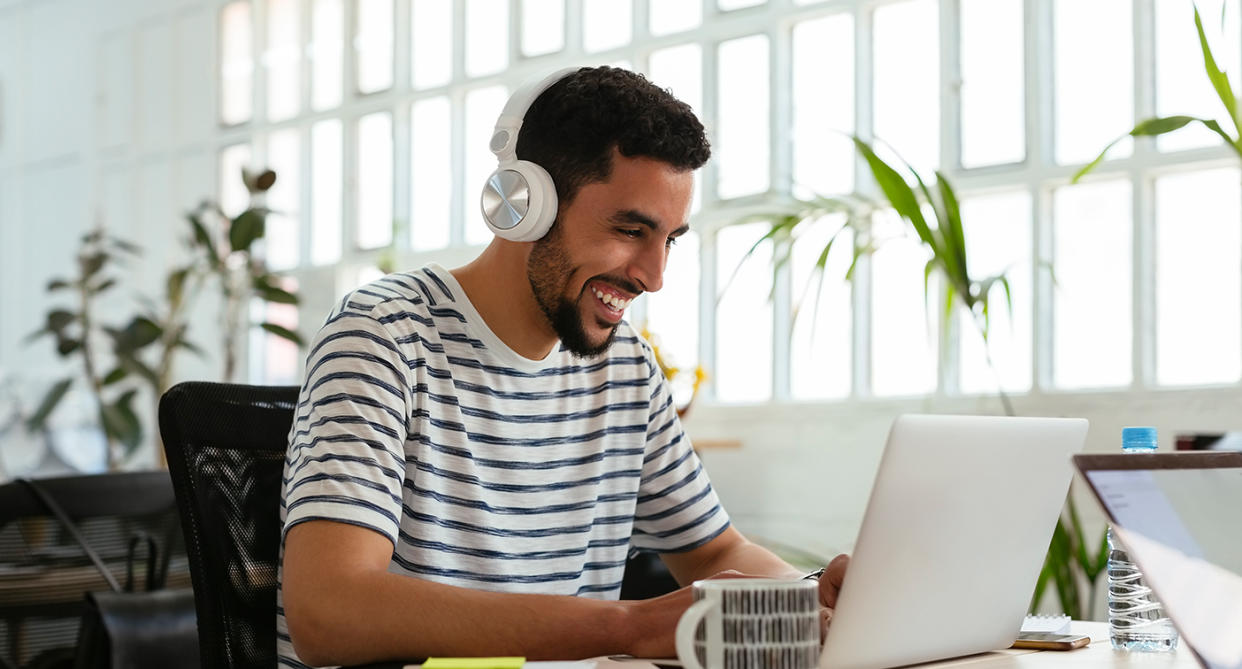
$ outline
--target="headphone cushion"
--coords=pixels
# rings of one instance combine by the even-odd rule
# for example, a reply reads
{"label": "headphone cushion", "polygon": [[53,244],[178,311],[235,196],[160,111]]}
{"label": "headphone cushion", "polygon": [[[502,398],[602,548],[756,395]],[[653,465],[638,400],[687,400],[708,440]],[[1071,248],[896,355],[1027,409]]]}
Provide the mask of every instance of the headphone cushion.
{"label": "headphone cushion", "polygon": [[[485,186],[481,204],[485,222],[495,235],[511,241],[525,242],[534,241],[544,236],[555,220],[557,211],[557,194],[551,176],[539,165],[529,161],[517,160],[502,164],[492,173]],[[504,201],[507,214],[489,213],[489,199],[493,202]],[[513,215],[521,216],[516,225],[510,225]],[[524,208],[517,204],[524,200]]]}

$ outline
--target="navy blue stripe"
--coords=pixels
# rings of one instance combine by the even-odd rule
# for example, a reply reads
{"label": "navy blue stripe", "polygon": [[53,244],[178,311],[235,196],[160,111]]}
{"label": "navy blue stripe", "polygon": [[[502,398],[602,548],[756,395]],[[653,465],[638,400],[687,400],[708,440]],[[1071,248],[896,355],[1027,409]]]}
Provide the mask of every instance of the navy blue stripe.
{"label": "navy blue stripe", "polygon": [[412,573],[491,583],[514,583],[533,584],[566,581],[573,581],[579,579],[589,566],[594,570],[608,569],[612,567],[602,565],[584,565],[583,569],[567,572],[555,572],[544,574],[528,575],[484,574],[464,570],[434,567],[412,562],[398,555],[393,555],[393,561]]}
{"label": "navy blue stripe", "polygon": [[294,500],[287,506],[290,512],[303,505],[318,502],[344,505],[364,508],[383,516],[389,520],[395,525],[399,525],[399,520],[390,510],[369,502],[341,495],[311,495]]}
{"label": "navy blue stripe", "polygon": [[385,425],[371,421],[361,416],[338,415],[336,416],[324,416],[314,423],[309,425],[306,429],[297,431],[292,435],[291,440],[296,441],[302,437],[310,435],[310,430],[321,427],[327,424],[354,425],[366,425],[372,430],[395,440],[402,439],[395,430]]}
{"label": "navy blue stripe", "polygon": [[588,533],[596,526],[630,524],[633,520],[632,514],[594,517],[590,523],[555,527],[547,527],[531,529],[504,529],[482,525],[478,525],[455,520],[441,518],[433,515],[419,512],[403,505],[403,517],[409,520],[430,524],[456,531],[505,538],[541,538]]}
{"label": "navy blue stripe", "polygon": [[[614,389],[628,387],[641,387],[646,385],[646,381],[642,379],[608,381],[591,388],[572,388],[553,391],[544,391],[522,392],[497,390],[491,387],[454,379],[453,383],[454,387],[460,390],[503,399],[512,399],[536,401],[541,400],[551,400],[596,395]],[[426,385],[415,386],[415,392],[426,392]]]}
{"label": "navy blue stripe", "polygon": [[[575,412],[556,414],[536,414],[514,415],[477,408],[460,406],[461,413],[467,416],[502,422],[521,424],[556,423],[592,418],[617,411],[627,411],[645,409],[648,403],[642,401],[620,402]],[[448,398],[441,396],[444,400]]]}
{"label": "navy blue stripe", "polygon": [[[556,437],[510,438],[475,432],[467,432],[463,425],[457,422],[429,419],[431,425],[439,429],[466,434],[470,442],[492,445],[523,447],[539,447],[588,442],[595,440],[607,435],[624,434],[638,434],[643,432],[646,426],[641,424],[610,426],[586,433],[567,435]],[[423,443],[432,444],[422,441],[427,438],[423,435],[410,435],[410,439]],[[426,417],[426,412],[420,410],[422,415],[415,417]]]}
{"label": "navy blue stripe", "polygon": [[456,301],[455,298],[447,285],[434,271],[427,269],[423,273],[431,279],[441,290],[446,299],[450,301]]}
{"label": "navy blue stripe", "polygon": [[655,500],[668,495],[696,481],[702,469],[701,462],[695,469],[691,475],[680,479],[672,484],[657,492],[644,495],[640,495],[637,499],[637,504],[641,506]]}
{"label": "navy blue stripe", "polygon": [[[401,474],[384,466],[373,458],[333,453],[303,458],[295,458],[298,464],[294,465],[295,461],[286,456],[286,467],[293,467],[289,477],[286,481],[291,480],[299,474],[303,468],[312,463],[321,463],[330,461],[345,462],[351,462],[374,468],[387,478],[400,482],[402,478]],[[291,454],[301,452],[301,448],[291,448]],[[390,456],[393,454],[385,452]]]}
{"label": "navy blue stripe", "polygon": [[[498,560],[545,560],[583,556],[591,549],[608,548],[628,544],[629,537],[607,541],[594,540],[580,548],[514,553],[472,548],[442,542],[426,541],[402,531],[399,534],[403,545],[425,550]],[[624,565],[623,560],[617,565]]]}
{"label": "navy blue stripe", "polygon": [[286,488],[284,497],[293,497],[292,493],[304,484],[328,480],[342,483],[346,483],[374,490],[389,497],[395,505],[402,504],[401,496],[392,495],[386,487],[381,484],[369,479],[355,476],[338,474],[325,474],[321,473],[308,476],[297,480],[297,482],[290,485],[291,479],[283,480]]}
{"label": "navy blue stripe", "polygon": [[635,515],[635,522],[652,522],[660,520],[676,514],[692,506],[706,497],[713,493],[710,485],[703,488],[700,492],[693,496],[684,500],[673,506],[652,514],[639,516]]}
{"label": "navy blue stripe", "polygon": [[420,305],[424,303],[422,297],[418,295],[415,286],[403,281],[399,277],[409,278],[409,274],[390,274],[378,280],[380,282],[396,284],[407,291],[401,297],[412,304]]}
{"label": "navy blue stripe", "polygon": [[424,326],[429,327],[433,327],[433,320],[415,312],[407,311],[401,311],[385,315],[376,319],[380,324],[389,325],[393,323],[410,320],[414,321]]}
{"label": "navy blue stripe", "polygon": [[363,360],[380,366],[392,372],[397,382],[404,385],[405,379],[404,373],[386,359],[373,354],[353,349],[347,349],[328,353],[320,357],[317,361],[307,372],[304,378],[314,378],[320,367],[331,360],[350,359]]}
{"label": "navy blue stripe", "polygon": [[635,528],[634,533],[649,536],[661,538],[666,538],[677,535],[696,528],[702,525],[709,519],[717,514],[721,509],[721,505],[717,504],[711,508],[692,520],[675,528],[656,532],[648,532]]}
{"label": "navy blue stripe", "polygon": [[[671,549],[661,549],[663,550],[647,549],[648,550],[654,550],[658,553],[680,553],[692,550],[709,543],[722,534],[731,527],[731,522],[726,521],[722,527],[706,536],[676,547]],[[641,532],[636,532],[636,534],[641,534]]]}
{"label": "navy blue stripe", "polygon": [[455,320],[463,324],[467,323],[465,316],[455,309],[444,307],[429,307],[428,311],[434,318],[443,318]]}
{"label": "navy blue stripe", "polygon": [[482,481],[476,476],[439,468],[428,463],[407,459],[407,465],[412,464],[420,471],[446,479],[471,484],[489,490],[518,493],[544,493],[565,490],[571,488],[597,484],[605,480],[617,478],[634,478],[641,477],[641,470],[634,469],[611,471],[595,476],[581,479],[543,484],[517,484]]}
{"label": "navy blue stripe", "polygon": [[475,369],[498,375],[522,378],[542,378],[552,376],[561,376],[575,374],[587,374],[599,371],[606,367],[629,364],[634,365],[643,363],[646,359],[642,356],[622,356],[605,358],[588,365],[570,365],[559,367],[553,367],[533,372],[527,372],[509,367],[493,365],[487,365],[477,360],[452,356],[447,356],[447,361],[452,365]]}
{"label": "navy blue stripe", "polygon": [[576,593],[576,597],[586,593],[609,592],[620,591],[622,584],[619,580],[618,582],[603,584],[588,584],[579,587]]}
{"label": "navy blue stripe", "polygon": [[356,380],[381,389],[393,395],[403,405],[405,400],[402,388],[398,388],[392,384],[381,381],[377,378],[369,375],[355,372],[334,372],[316,378],[311,386],[304,388],[308,395],[326,383],[336,380]]}
{"label": "navy blue stripe", "polygon": [[557,504],[533,507],[503,506],[494,506],[483,501],[448,495],[421,487],[409,479],[405,479],[404,488],[415,496],[434,500],[441,503],[479,510],[498,515],[534,515],[550,513],[562,513],[595,508],[603,504],[628,501],[636,499],[637,491],[600,495],[595,498],[574,503]]}
{"label": "navy blue stripe", "polygon": [[[660,459],[666,452],[681,443],[685,435],[684,432],[679,431],[672,440],[652,452],[643,459],[644,464]],[[647,443],[650,443],[650,438]]]}
{"label": "navy blue stripe", "polygon": [[437,303],[432,292],[428,288],[426,284],[416,276],[412,274],[407,274],[406,276],[418,286],[417,290],[426,300],[429,307],[434,307]]}
{"label": "navy blue stripe", "polygon": [[[479,466],[510,470],[539,471],[572,467],[601,462],[606,459],[637,456],[643,454],[644,448],[610,448],[580,457],[549,460],[526,461],[510,459],[497,459],[477,457],[470,450],[433,442],[428,435],[420,434],[409,439],[428,447],[435,451],[449,455],[467,459]],[[535,439],[535,443],[518,445],[542,446],[546,444]],[[475,442],[475,437],[471,434],[470,439]]]}
{"label": "navy blue stripe", "polygon": [[441,340],[458,342],[466,344],[476,349],[487,349],[486,345],[479,339],[470,337],[466,334],[450,333],[440,333]]}
{"label": "navy blue stripe", "polygon": [[[323,346],[336,340],[348,338],[362,338],[386,348],[394,353],[398,353],[396,345],[386,337],[382,337],[366,330],[347,330],[327,335],[317,342],[307,356],[308,360],[316,355]],[[359,316],[351,314],[348,316],[363,318],[375,322],[370,316]]]}
{"label": "navy blue stripe", "polygon": [[[319,398],[309,403],[310,411],[298,411],[296,422],[304,422],[310,419],[310,416],[328,406],[336,403],[345,402],[379,409],[389,414],[397,422],[404,423],[406,419],[404,415],[388,405],[369,397],[344,393],[337,393]],[[299,404],[299,408],[304,408],[309,405],[304,401]]]}

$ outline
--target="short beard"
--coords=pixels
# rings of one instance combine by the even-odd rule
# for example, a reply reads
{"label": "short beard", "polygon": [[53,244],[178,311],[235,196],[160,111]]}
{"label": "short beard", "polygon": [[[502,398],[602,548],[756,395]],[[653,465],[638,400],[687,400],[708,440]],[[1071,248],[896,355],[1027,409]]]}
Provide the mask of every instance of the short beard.
{"label": "short beard", "polygon": [[588,339],[577,303],[566,299],[562,293],[572,269],[570,260],[560,243],[559,236],[560,223],[559,218],[544,237],[535,242],[527,261],[527,275],[534,296],[549,323],[560,340],[563,348],[576,357],[583,358],[595,357],[607,351],[615,341],[618,325],[613,326],[605,340],[599,344],[594,344]]}

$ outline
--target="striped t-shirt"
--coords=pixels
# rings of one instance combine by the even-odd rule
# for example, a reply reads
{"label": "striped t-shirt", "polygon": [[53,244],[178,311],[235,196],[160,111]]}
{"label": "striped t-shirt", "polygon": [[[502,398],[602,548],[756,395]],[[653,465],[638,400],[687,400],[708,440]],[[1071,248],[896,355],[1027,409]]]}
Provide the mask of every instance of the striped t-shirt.
{"label": "striped t-shirt", "polygon": [[[705,544],[730,524],[681,427],[666,383],[647,344],[623,321],[611,350],[595,358],[578,358],[561,349],[536,362],[519,356],[491,332],[450,273],[435,265],[411,273],[389,275],[349,294],[333,312],[312,343],[285,465],[281,514],[284,531],[304,520],[329,519],[374,529],[395,543],[389,571],[457,586],[498,591],[618,598],[626,558],[632,550],[683,551]],[[278,592],[278,651],[283,666],[302,667],[292,648]]]}

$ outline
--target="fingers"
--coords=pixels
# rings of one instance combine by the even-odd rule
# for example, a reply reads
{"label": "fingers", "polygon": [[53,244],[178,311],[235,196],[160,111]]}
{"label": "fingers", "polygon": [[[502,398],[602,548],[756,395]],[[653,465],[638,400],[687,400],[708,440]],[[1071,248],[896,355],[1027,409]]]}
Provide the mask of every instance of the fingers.
{"label": "fingers", "polygon": [[821,633],[820,637],[821,645],[826,637],[826,635],[832,618],[833,612],[831,608],[822,607],[819,612],[820,631]]}
{"label": "fingers", "polygon": [[843,583],[850,559],[849,555],[842,554],[835,557],[827,566],[819,581],[820,601],[826,608],[835,608],[840,589]]}

